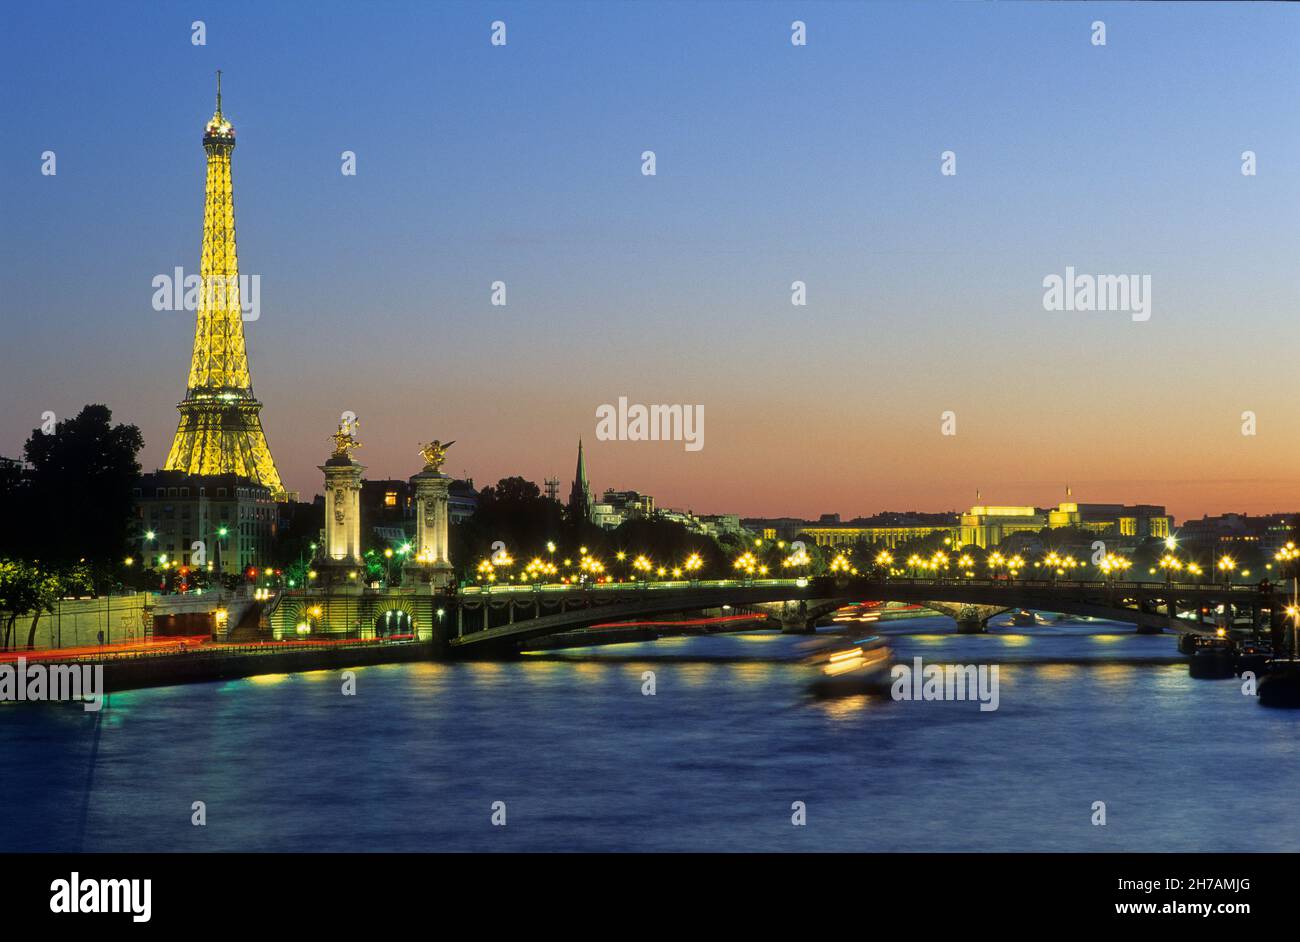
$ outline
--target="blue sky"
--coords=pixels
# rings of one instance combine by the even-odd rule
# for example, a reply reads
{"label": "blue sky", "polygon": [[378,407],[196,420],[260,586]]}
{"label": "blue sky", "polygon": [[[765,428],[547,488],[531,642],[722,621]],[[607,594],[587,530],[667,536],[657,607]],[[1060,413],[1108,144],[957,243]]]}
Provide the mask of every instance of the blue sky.
{"label": "blue sky", "polygon": [[[1297,410],[1288,351],[1296,347],[1300,127],[1293,100],[1300,11],[1285,5],[873,3],[546,3],[518,4],[10,4],[0,45],[0,258],[6,343],[0,349],[0,454],[15,454],[42,414],[103,400],[146,433],[145,466],[161,465],[174,430],[192,342],[192,317],[151,309],[153,275],[198,266],[204,165],[199,136],[213,106],[213,70],[224,70],[225,111],[239,132],[233,172],[241,271],[262,275],[262,317],[247,327],[253,375],[270,443],[287,483],[310,493],[340,411],[361,415],[364,460],[378,477],[414,473],[418,440],[457,438],[449,469],[488,482],[508,473],[571,476],[575,438],[585,436],[594,485],[642,488],[667,505],[747,513],[868,513],[888,506],[946,509],[984,498],[1006,503],[1057,501],[1067,481],[1079,499],[1166,501],[1180,516],[1216,509],[1294,509]],[[1081,271],[1150,273],[1155,289],[1152,321],[1137,325],[1121,314],[1044,312],[1041,279],[1070,265]],[[707,446],[694,454],[673,443],[593,442],[595,407],[624,395],[635,402],[704,404]],[[1258,412],[1259,436],[1240,435],[1241,411]],[[941,411],[957,411],[958,435],[939,436]],[[789,284],[807,282],[809,305],[791,307]],[[507,282],[508,306],[489,305],[489,284]],[[957,176],[939,175],[940,152],[957,152]],[[1258,153],[1258,176],[1241,176],[1240,152]],[[807,22],[808,46],[789,44],[793,19]],[[190,45],[190,21],[206,22],[207,46]],[[507,46],[488,43],[494,19],[507,22]],[[339,174],[341,151],[357,153],[357,176]],[[641,176],[640,154],[656,151],[658,175]],[[39,174],[44,150],[56,151],[58,176]],[[1106,22],[1107,46],[1090,45],[1090,23]]]}

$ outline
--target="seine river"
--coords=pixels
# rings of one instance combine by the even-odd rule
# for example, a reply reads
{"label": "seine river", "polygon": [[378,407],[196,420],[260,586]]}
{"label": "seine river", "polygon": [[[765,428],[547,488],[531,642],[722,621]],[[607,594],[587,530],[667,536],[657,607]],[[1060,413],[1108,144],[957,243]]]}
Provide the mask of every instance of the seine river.
{"label": "seine river", "polygon": [[[1292,812],[1300,787],[1300,713],[1263,709],[1232,680],[1192,680],[1171,636],[1136,636],[1128,626],[1098,622],[996,630],[987,636],[957,636],[947,619],[924,618],[879,625],[900,661],[1000,665],[1000,704],[992,713],[971,702],[894,702],[886,696],[821,700],[808,695],[811,669],[799,663],[801,638],[760,631],[529,656],[517,663],[422,664],[363,668],[356,672],[356,696],[343,696],[336,672],[289,675],[115,694],[98,716],[71,705],[0,705],[0,850],[111,851],[627,850],[670,851],[1299,850],[1300,828]],[[805,803],[806,826],[791,824],[793,802]],[[196,801],[205,802],[206,827],[190,823]],[[644,671],[654,671],[656,695],[642,695]],[[1106,826],[1092,824],[1096,801],[1106,802]],[[504,802],[505,827],[491,823],[495,802]]]}

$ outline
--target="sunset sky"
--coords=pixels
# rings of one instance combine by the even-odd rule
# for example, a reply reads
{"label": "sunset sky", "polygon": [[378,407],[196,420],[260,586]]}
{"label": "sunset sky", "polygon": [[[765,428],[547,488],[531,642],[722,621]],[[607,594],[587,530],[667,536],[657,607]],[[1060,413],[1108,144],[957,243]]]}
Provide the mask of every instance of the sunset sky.
{"label": "sunset sky", "polygon": [[[868,514],[884,509],[950,510],[984,502],[1055,504],[1070,484],[1076,501],[1164,502],[1176,516],[1300,509],[1300,411],[1294,365],[1300,353],[1300,121],[1294,100],[1300,12],[1285,5],[883,4],[585,4],[204,4],[158,8],[23,2],[7,6],[0,44],[0,276],[5,330],[0,345],[0,455],[15,456],[46,409],[62,417],[98,401],[145,433],[144,467],[161,467],[175,429],[193,341],[193,313],[153,311],[154,275],[198,270],[204,183],[203,127],[213,111],[214,69],[223,69],[224,111],[239,133],[233,172],[241,272],[261,275],[261,317],[245,327],[267,437],[286,485],[313,495],[341,411],[356,412],[369,477],[405,477],[419,470],[418,442],[456,439],[446,470],[484,484],[512,474],[560,477],[566,495],[581,435],[593,484],[651,492],[662,506],[750,515]],[[1066,270],[1151,275],[1152,314],[1044,311],[1042,280]],[[595,441],[596,408],[619,400],[704,406],[704,444]],[[791,46],[790,22],[807,22],[808,46]],[[507,22],[507,46],[489,44],[492,20]],[[808,306],[791,306],[793,280],[807,282]],[[191,20],[205,21],[207,46],[191,46]],[[357,153],[357,176],[339,173],[343,150]],[[657,176],[641,175],[642,151],[656,151]],[[508,305],[490,305],[494,280],[507,283]],[[1092,46],[1090,23],[1105,21],[1107,45]],[[956,152],[957,175],[939,173],[944,150]],[[57,176],[40,174],[45,150],[57,153]],[[1258,175],[1241,174],[1244,150],[1257,153]],[[944,411],[956,412],[956,436],[940,434]],[[1257,414],[1257,435],[1242,435],[1244,411]]]}

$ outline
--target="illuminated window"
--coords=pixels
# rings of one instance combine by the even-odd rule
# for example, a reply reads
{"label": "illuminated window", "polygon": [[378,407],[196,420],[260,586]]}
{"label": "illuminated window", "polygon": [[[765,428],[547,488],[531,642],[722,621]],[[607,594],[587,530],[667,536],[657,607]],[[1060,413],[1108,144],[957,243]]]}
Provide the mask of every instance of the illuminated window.
{"label": "illuminated window", "polygon": [[397,491],[385,491],[384,504],[388,507],[397,507]]}

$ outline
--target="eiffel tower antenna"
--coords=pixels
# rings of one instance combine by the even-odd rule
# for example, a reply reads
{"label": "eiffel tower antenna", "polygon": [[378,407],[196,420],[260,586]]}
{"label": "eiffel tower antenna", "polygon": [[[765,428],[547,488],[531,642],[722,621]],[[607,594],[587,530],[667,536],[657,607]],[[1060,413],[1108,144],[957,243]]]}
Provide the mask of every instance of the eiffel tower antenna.
{"label": "eiffel tower antenna", "polygon": [[221,112],[222,97],[221,90],[221,78],[222,72],[219,68],[216,72],[216,113],[220,114]]}

